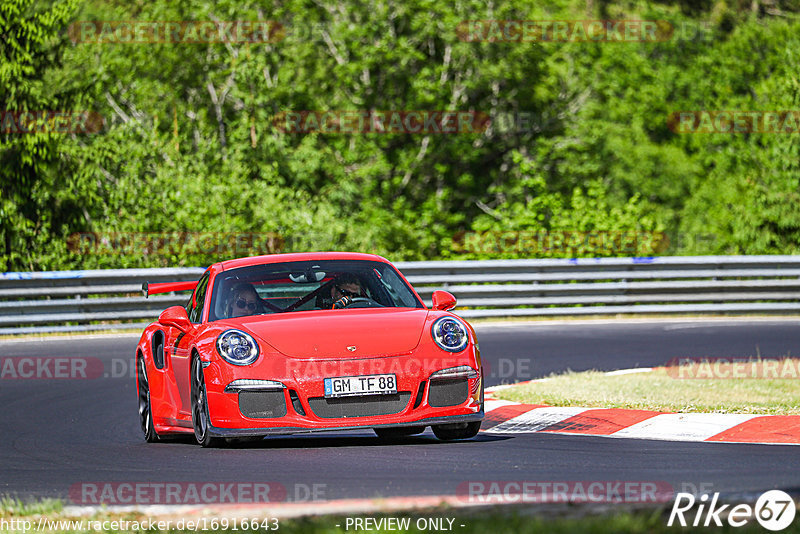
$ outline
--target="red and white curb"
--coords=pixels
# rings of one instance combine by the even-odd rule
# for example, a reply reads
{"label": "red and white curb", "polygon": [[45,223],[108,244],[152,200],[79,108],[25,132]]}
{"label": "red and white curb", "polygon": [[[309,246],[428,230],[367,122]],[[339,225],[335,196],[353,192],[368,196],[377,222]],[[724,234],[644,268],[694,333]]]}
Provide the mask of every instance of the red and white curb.
{"label": "red and white curb", "polygon": [[602,436],[621,438],[646,439],[679,441],[775,444],[787,444],[800,445],[800,415],[779,416],[775,415],[696,413],[672,413],[627,409],[601,409],[574,407],[559,407],[523,404],[490,398],[492,393],[504,386],[486,389],[485,416],[481,431],[488,434],[545,433]]}

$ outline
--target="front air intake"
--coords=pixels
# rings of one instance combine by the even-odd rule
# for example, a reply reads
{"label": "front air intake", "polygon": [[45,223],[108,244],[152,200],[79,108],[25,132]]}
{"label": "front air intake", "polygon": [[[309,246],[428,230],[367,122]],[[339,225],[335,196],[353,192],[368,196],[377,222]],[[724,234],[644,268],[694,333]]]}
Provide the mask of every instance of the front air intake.
{"label": "front air intake", "polygon": [[428,404],[433,407],[445,407],[458,405],[463,403],[467,400],[469,392],[467,379],[447,379],[445,380],[431,380],[428,395]]}
{"label": "front air intake", "polygon": [[259,391],[240,391],[238,396],[240,411],[244,417],[261,419],[268,418],[277,418],[285,416],[287,413],[284,390],[272,391]]}

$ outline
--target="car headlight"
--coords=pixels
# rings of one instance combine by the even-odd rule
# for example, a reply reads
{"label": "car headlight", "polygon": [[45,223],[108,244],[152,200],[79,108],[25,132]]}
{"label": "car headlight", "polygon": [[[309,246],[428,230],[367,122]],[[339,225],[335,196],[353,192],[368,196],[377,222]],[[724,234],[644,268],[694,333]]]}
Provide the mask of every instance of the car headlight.
{"label": "car headlight", "polygon": [[248,365],[253,363],[258,357],[259,353],[259,349],[258,345],[252,336],[240,330],[231,329],[224,332],[219,336],[216,343],[218,351],[222,358],[229,363],[236,365]]}
{"label": "car headlight", "polygon": [[437,345],[444,350],[451,352],[459,352],[465,349],[468,343],[468,336],[466,327],[462,322],[452,317],[442,317],[434,322],[432,326],[432,336]]}

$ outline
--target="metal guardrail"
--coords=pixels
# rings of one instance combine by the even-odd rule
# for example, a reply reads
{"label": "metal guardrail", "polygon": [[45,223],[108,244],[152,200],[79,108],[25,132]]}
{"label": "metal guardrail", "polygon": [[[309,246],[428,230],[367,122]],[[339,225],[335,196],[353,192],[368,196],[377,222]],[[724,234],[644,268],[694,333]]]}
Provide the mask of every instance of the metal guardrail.
{"label": "metal guardrail", "polygon": [[186,303],[186,294],[175,294],[142,298],[141,287],[144,281],[154,282],[196,280],[204,273],[204,268],[165,268],[161,269],[122,269],[74,271],[12,272],[0,274],[0,334],[72,331],[87,331],[107,329],[141,329],[167,307]]}
{"label": "metal guardrail", "polygon": [[[395,264],[429,304],[433,290],[446,289],[458,297],[457,313],[465,318],[486,317],[633,314],[775,314],[800,313],[800,256],[701,256],[685,257],[399,262]],[[170,269],[135,269],[17,273],[0,273],[0,334],[55,331],[86,331],[111,328],[140,329],[168,306],[186,303],[186,293],[141,298],[141,282],[197,280],[204,270],[200,268],[175,268]]]}

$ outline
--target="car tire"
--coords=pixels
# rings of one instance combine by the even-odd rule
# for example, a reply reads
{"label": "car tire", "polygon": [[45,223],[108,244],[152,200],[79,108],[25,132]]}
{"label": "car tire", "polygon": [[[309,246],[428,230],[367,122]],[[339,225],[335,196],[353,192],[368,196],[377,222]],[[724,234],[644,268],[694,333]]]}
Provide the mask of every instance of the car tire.
{"label": "car tire", "polygon": [[140,355],[137,358],[137,378],[138,408],[140,424],[146,442],[151,443],[159,441],[159,437],[154,427],[149,385],[144,357]]}
{"label": "car tire", "polygon": [[384,439],[395,439],[415,435],[424,432],[426,426],[411,426],[408,427],[373,428],[373,429],[379,438]]}
{"label": "car tire", "polygon": [[191,393],[192,415],[192,422],[195,438],[198,444],[204,447],[218,447],[225,442],[220,438],[210,436],[210,420],[204,378],[203,367],[199,357],[195,355],[192,360],[191,369]]}
{"label": "car tire", "polygon": [[432,426],[432,429],[437,438],[444,441],[467,439],[475,437],[479,432],[481,425],[481,421],[473,421],[475,422],[438,425]]}

